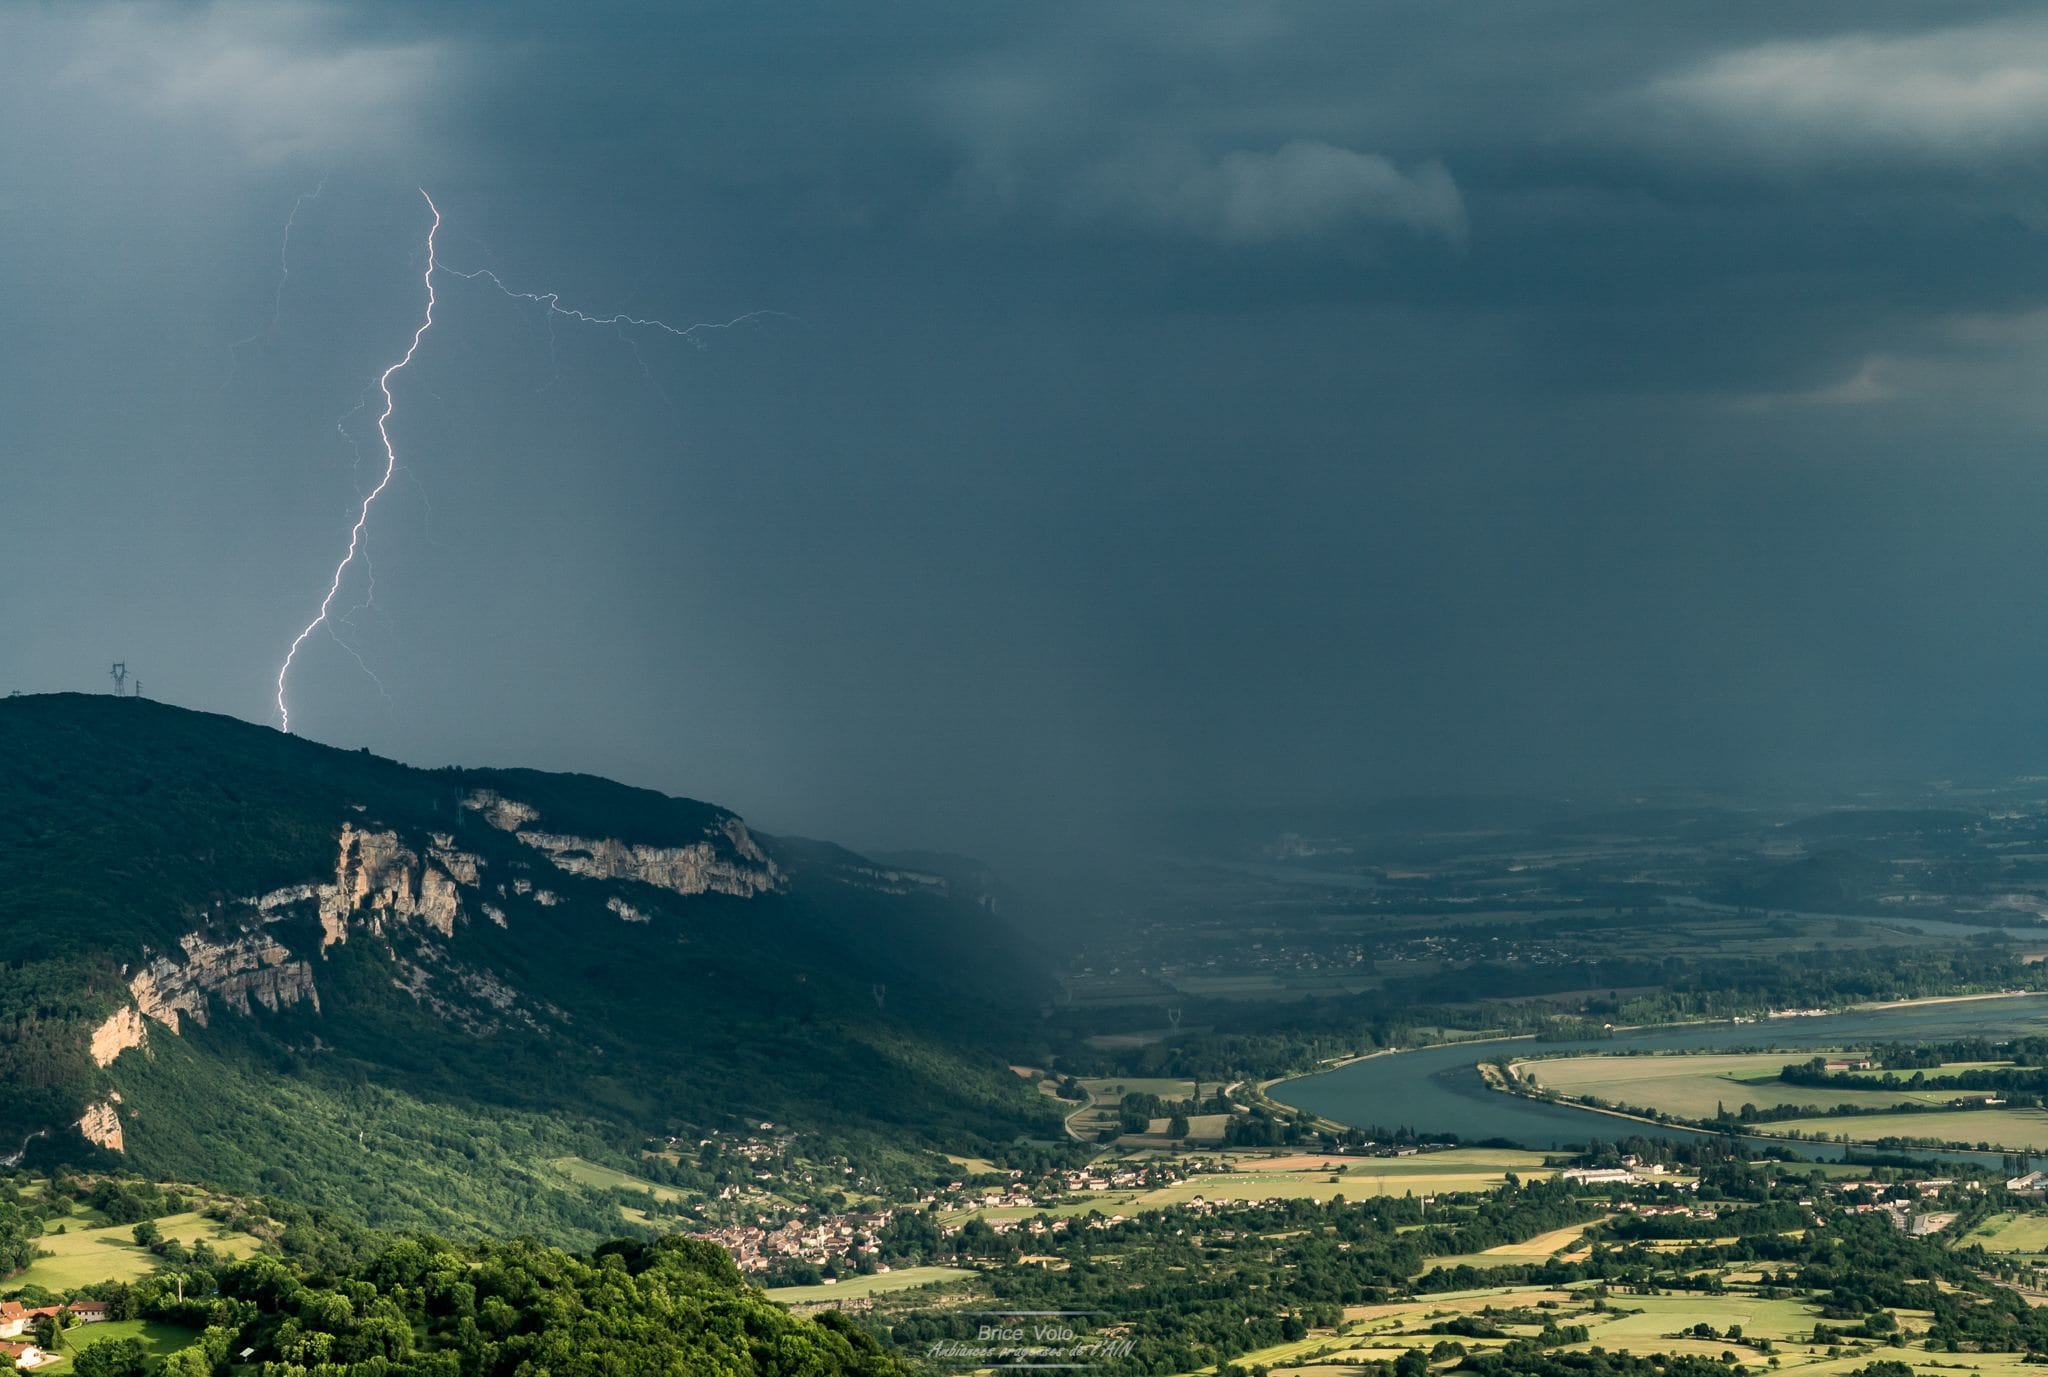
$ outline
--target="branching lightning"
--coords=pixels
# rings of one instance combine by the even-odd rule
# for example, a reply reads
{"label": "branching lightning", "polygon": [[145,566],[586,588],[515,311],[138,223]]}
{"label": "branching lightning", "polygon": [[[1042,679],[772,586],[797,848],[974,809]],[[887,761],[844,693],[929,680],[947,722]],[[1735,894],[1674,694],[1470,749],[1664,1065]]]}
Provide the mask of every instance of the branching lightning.
{"label": "branching lightning", "polygon": [[375,423],[387,463],[378,482],[363,498],[343,557],[334,570],[330,585],[314,617],[293,640],[278,673],[276,700],[282,730],[289,732],[289,712],[286,699],[286,680],[300,647],[317,630],[328,624],[329,614],[347,570],[356,561],[372,506],[390,483],[398,468],[397,453],[387,427],[397,405],[390,386],[392,377],[410,365],[423,338],[432,325],[436,296],[433,278],[436,270],[435,239],[441,225],[441,216],[430,195],[420,189],[433,218],[426,240],[426,266],[422,277],[427,297],[424,315],[402,357],[388,366],[379,377],[377,385],[385,404]]}
{"label": "branching lightning", "polygon": [[[436,254],[437,237],[444,221],[430,194],[420,189],[433,218],[426,239],[426,264],[422,279],[426,294],[425,312],[403,355],[387,367],[352,408],[336,421],[336,430],[355,452],[359,464],[368,457],[348,426],[352,418],[370,407],[373,394],[381,394],[384,404],[374,423],[385,461],[377,481],[362,497],[346,549],[313,618],[294,637],[276,676],[276,705],[282,730],[291,731],[286,685],[298,653],[314,632],[323,630],[364,669],[389,707],[392,699],[353,639],[356,615],[374,605],[375,577],[368,552],[367,527],[372,508],[396,477],[417,480],[400,460],[387,426],[397,408],[391,380],[411,364],[435,318],[437,273],[486,283],[510,298],[543,306],[553,357],[557,319],[610,328],[630,347],[645,379],[654,386],[653,375],[632,333],[640,329],[659,331],[703,348],[702,334],[724,331],[764,318],[795,319],[777,310],[754,310],[724,321],[708,321],[680,326],[663,320],[618,313],[599,315],[563,305],[559,294],[515,291],[489,269],[462,271],[439,264]],[[361,562],[368,580],[363,602],[345,612],[335,613],[335,604],[351,567]],[[304,204],[321,193],[322,185],[298,198],[287,221],[272,323],[274,327],[289,272],[289,239],[293,221]],[[336,625],[349,627],[351,636],[344,636]],[[242,343],[252,343],[271,327]]]}
{"label": "branching lightning", "polygon": [[297,216],[306,204],[318,198],[324,190],[328,177],[324,175],[312,190],[300,193],[295,199],[286,218],[280,244],[280,272],[273,295],[273,311],[269,320],[262,328],[230,345],[230,370],[220,387],[225,390],[234,379],[240,350],[261,340],[276,328],[281,318],[282,298],[291,275],[290,258],[290,240]]}
{"label": "branching lightning", "polygon": [[785,313],[772,310],[754,310],[725,321],[711,321],[679,326],[654,318],[642,318],[623,313],[596,315],[563,305],[559,293],[531,293],[512,289],[489,269],[478,269],[466,272],[447,267],[447,274],[467,280],[487,282],[506,296],[544,306],[549,326],[551,356],[554,348],[554,324],[557,317],[585,324],[616,327],[631,346],[632,340],[624,335],[624,327],[653,329],[687,340],[701,348],[704,342],[696,337],[701,333],[729,330],[758,319],[773,318],[790,319]]}

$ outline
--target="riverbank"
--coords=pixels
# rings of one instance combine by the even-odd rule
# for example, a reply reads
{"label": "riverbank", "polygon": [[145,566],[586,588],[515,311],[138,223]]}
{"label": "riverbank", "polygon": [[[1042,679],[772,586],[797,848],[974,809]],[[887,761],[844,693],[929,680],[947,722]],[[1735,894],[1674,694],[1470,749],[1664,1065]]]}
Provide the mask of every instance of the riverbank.
{"label": "riverbank", "polygon": [[[1517,1035],[1336,1058],[1310,1074],[1258,1082],[1265,1098],[1322,1122],[1345,1127],[1408,1128],[1423,1137],[1454,1137],[1467,1142],[1502,1142],[1544,1152],[1583,1144],[1595,1136],[1615,1136],[1584,1108],[1490,1089],[1475,1063],[1496,1059],[1512,1047],[1523,1058],[1538,1051],[1533,1035]],[[1545,1038],[1542,1053],[1593,1053],[1786,1050],[1798,1061],[1832,1048],[1890,1041],[1930,1041],[1963,1036],[2007,1037],[2048,1034],[2048,996],[1985,991],[1971,995],[1932,996],[1812,1017],[1737,1024],[1722,1019],[1604,1031],[1600,1036]],[[1838,1143],[1756,1137],[1757,1148],[1790,1148],[1810,1157],[1841,1159],[1848,1150]],[[1611,1114],[1653,1136],[1692,1138],[1718,1135],[1682,1124]],[[1833,1120],[1819,1128],[1830,1133],[1853,1126]]]}

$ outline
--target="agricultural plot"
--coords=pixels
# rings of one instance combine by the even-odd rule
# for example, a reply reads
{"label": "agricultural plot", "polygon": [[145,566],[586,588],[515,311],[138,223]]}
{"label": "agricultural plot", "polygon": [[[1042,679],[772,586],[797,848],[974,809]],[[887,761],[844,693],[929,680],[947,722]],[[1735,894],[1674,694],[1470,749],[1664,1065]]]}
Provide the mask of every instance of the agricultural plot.
{"label": "agricultural plot", "polygon": [[1589,1224],[1577,1224],[1546,1232],[1519,1243],[1505,1244],[1476,1253],[1429,1258],[1423,1269],[1424,1273],[1438,1269],[1453,1269],[1461,1265],[1483,1268],[1544,1263],[1557,1256],[1571,1252],[1579,1245]]}
{"label": "agricultural plot", "polygon": [[978,1275],[974,1270],[939,1266],[926,1266],[846,1278],[836,1283],[768,1289],[765,1293],[769,1298],[784,1304],[800,1304],[855,1299],[911,1289],[932,1284],[964,1281]]}
{"label": "agricultural plot", "polygon": [[1278,1157],[1245,1155],[1232,1157],[1233,1170],[1198,1173],[1183,1181],[1161,1188],[1101,1192],[1069,1199],[1053,1207],[1011,1206],[949,1212],[943,1219],[953,1224],[974,1216],[989,1220],[1029,1218],[1041,1214],[1056,1218],[1094,1213],[1128,1215],[1194,1201],[1243,1202],[1269,1199],[1307,1199],[1327,1201],[1339,1195],[1351,1200],[1385,1196],[1428,1196],[1457,1192],[1489,1192],[1503,1184],[1510,1170],[1525,1180],[1551,1176],[1557,1169],[1545,1166],[1545,1154],[1509,1149],[1472,1149],[1422,1154],[1404,1158],[1368,1158],[1299,1154]]}
{"label": "agricultural plot", "polygon": [[1568,1096],[1593,1096],[1612,1103],[1653,1108],[1688,1120],[1712,1119],[1721,1109],[1734,1114],[1745,1103],[1762,1109],[1788,1106],[1826,1109],[1842,1106],[1879,1110],[1905,1103],[1944,1106],[1970,1092],[1887,1089],[1841,1089],[1788,1085],[1777,1078],[1784,1065],[1810,1057],[1790,1051],[1750,1054],[1699,1054],[1660,1056],[1587,1056],[1523,1061],[1513,1064],[1523,1080]]}
{"label": "agricultural plot", "polygon": [[1887,1138],[1917,1139],[1946,1144],[1988,1145],[1989,1150],[2048,1151],[2048,1110],[2025,1108],[1996,1108],[1984,1110],[1798,1119],[1761,1126],[1766,1132],[1841,1135],[1854,1142],[1871,1142]]}
{"label": "agricultural plot", "polygon": [[[1274,1377],[1333,1377],[1356,1372],[1360,1363],[1391,1359],[1410,1349],[1429,1350],[1442,1336],[1429,1332],[1434,1324],[1458,1315],[1484,1318],[1502,1337],[1460,1339],[1468,1350],[1499,1346],[1513,1339],[1536,1337],[1544,1321],[1587,1327],[1588,1339],[1554,1351],[1584,1352],[1598,1346],[1611,1353],[1694,1355],[1716,1359],[1731,1351],[1750,1372],[1798,1373],[1802,1377],[1842,1377],[1880,1357],[1906,1362],[1922,1377],[1968,1370],[1980,1377],[2025,1377],[2024,1354],[1970,1353],[1965,1362],[1919,1348],[1895,1349],[1868,1342],[1836,1342],[1836,1355],[1810,1341],[1821,1310],[1809,1297],[1764,1297],[1731,1272],[1726,1294],[1617,1295],[1600,1311],[1587,1289],[1498,1288],[1347,1308],[1341,1326],[1238,1358],[1245,1367],[1264,1364]],[[1923,1312],[1893,1311],[1907,1336],[1923,1331],[1930,1317]],[[1696,1324],[1711,1325],[1717,1337],[1696,1337],[1691,1332]],[[1724,1337],[1730,1325],[1741,1327],[1741,1340]],[[1767,1339],[1773,1349],[1768,1357],[1753,1345]]]}
{"label": "agricultural plot", "polygon": [[[1122,1078],[1082,1078],[1080,1082],[1093,1101],[1088,1107],[1070,1117],[1069,1126],[1072,1133],[1086,1140],[1095,1140],[1101,1132],[1119,1122],[1119,1103],[1125,1094],[1152,1094],[1168,1100],[1186,1099],[1195,1092],[1195,1082],[1183,1079],[1126,1077]],[[1163,1130],[1165,1121],[1160,1121],[1158,1126]]]}
{"label": "agricultural plot", "polygon": [[2000,1214],[1990,1216],[1965,1236],[1963,1242],[1981,1244],[1987,1251],[1999,1253],[2048,1254],[2048,1214]]}
{"label": "agricultural plot", "polygon": [[671,1187],[662,1185],[614,1168],[608,1167],[577,1157],[570,1156],[553,1159],[548,1164],[556,1173],[577,1184],[605,1190],[624,1190],[639,1194],[652,1194],[654,1198],[665,1203],[683,1199],[686,1193]]}
{"label": "agricultural plot", "polygon": [[[28,1268],[8,1280],[10,1288],[38,1285],[51,1290],[66,1290],[102,1280],[133,1281],[156,1269],[160,1259],[135,1243],[132,1225],[103,1225],[81,1228],[67,1221],[65,1233],[46,1233],[34,1241],[39,1255]],[[202,1239],[220,1251],[247,1256],[257,1250],[261,1241],[192,1212],[160,1218],[156,1222],[162,1235],[190,1245]]]}

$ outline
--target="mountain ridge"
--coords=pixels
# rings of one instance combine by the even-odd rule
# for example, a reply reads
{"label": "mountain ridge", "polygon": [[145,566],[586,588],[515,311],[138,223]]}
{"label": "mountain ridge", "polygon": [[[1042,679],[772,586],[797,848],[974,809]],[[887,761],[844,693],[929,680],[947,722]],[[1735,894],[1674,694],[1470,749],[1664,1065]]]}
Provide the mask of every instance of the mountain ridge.
{"label": "mountain ridge", "polygon": [[[207,1171],[226,1184],[289,1188],[307,1173],[330,1184],[307,1202],[362,1207],[372,1223],[532,1225],[479,1208],[379,1205],[378,1170],[406,1179],[406,1152],[489,1158],[507,1185],[543,1159],[503,1148],[502,1120],[553,1150],[631,1161],[643,1141],[765,1120],[848,1137],[988,1146],[1046,1130],[1046,1112],[1006,1069],[989,1031],[1026,1016],[1040,998],[1029,953],[978,896],[956,897],[948,881],[822,843],[757,834],[732,811],[586,776],[523,770],[418,769],[227,719],[133,699],[57,694],[0,701],[0,1072],[19,1092],[0,1101],[0,1142],[68,1125],[141,1170]],[[359,1170],[291,1126],[291,1115],[370,1144],[388,1140],[377,1169]],[[54,1131],[30,1150],[61,1152],[68,1136]],[[231,1158],[226,1173],[197,1158],[216,1150]],[[580,1243],[595,1234],[554,1228],[549,1235]],[[262,1145],[242,1154],[200,1140]]]}

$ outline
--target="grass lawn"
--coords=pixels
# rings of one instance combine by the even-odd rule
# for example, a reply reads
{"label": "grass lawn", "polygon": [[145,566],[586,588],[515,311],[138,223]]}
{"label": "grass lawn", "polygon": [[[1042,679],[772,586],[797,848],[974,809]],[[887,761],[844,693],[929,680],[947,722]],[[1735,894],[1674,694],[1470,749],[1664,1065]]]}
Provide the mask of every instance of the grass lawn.
{"label": "grass lawn", "polygon": [[[97,1227],[68,1227],[64,1234],[46,1233],[34,1241],[40,1256],[24,1271],[7,1280],[9,1289],[35,1285],[61,1291],[103,1280],[132,1281],[155,1270],[160,1260],[133,1242],[133,1225],[105,1225]],[[203,1238],[218,1250],[246,1256],[257,1251],[260,1241],[191,1212],[160,1218],[156,1222],[162,1234],[190,1245]]]}
{"label": "grass lawn", "polygon": [[555,1172],[578,1184],[606,1190],[625,1190],[640,1194],[652,1193],[655,1198],[665,1203],[684,1198],[685,1193],[674,1188],[652,1182],[623,1171],[600,1165],[579,1157],[569,1156],[549,1160],[549,1165]]}
{"label": "grass lawn", "polygon": [[978,1275],[973,1269],[927,1266],[898,1269],[891,1272],[845,1278],[837,1283],[768,1289],[765,1294],[771,1299],[784,1304],[807,1303],[865,1297],[914,1288],[929,1284],[957,1281]]}

